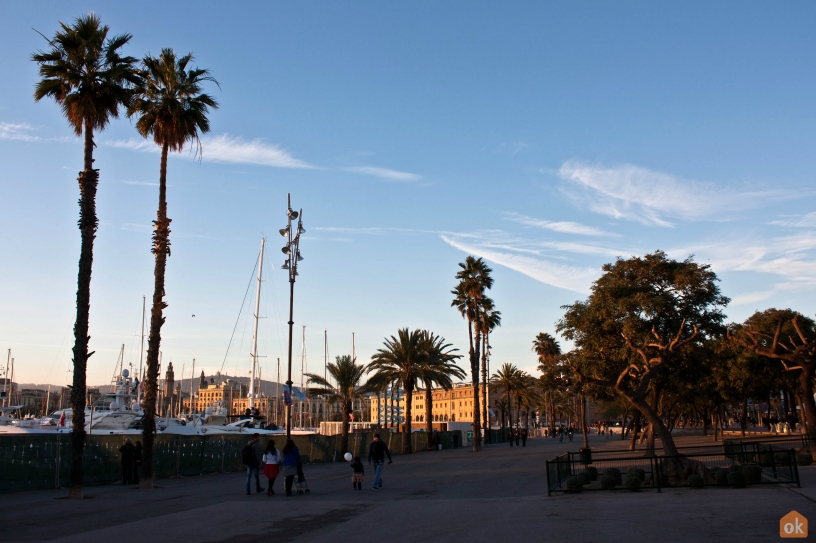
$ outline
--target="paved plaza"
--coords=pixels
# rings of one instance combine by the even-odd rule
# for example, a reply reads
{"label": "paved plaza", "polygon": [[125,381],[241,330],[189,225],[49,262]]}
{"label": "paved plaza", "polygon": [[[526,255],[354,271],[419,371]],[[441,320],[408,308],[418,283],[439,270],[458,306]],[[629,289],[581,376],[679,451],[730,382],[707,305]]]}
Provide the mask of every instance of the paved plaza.
{"label": "paved plaza", "polygon": [[[574,495],[557,494],[547,497],[544,461],[560,453],[581,447],[580,438],[571,443],[542,438],[529,440],[526,449],[493,444],[477,455],[465,449],[394,456],[394,463],[385,467],[383,490],[371,491],[373,470],[367,467],[363,491],[352,490],[351,471],[346,463],[305,466],[310,495],[283,497],[281,479],[276,484],[277,496],[244,495],[244,474],[219,474],[157,481],[158,488],[148,492],[120,485],[86,488],[88,499],[76,502],[65,499],[67,489],[0,495],[0,541],[123,542],[219,542],[242,543],[269,542],[337,543],[367,541],[398,543],[463,541],[468,543],[506,541],[510,543],[547,541],[560,542],[767,542],[779,539],[779,518],[795,509],[813,521],[816,517],[816,467],[800,468],[803,488],[776,487],[629,492],[591,492]],[[622,442],[593,435],[592,448],[619,448]]]}

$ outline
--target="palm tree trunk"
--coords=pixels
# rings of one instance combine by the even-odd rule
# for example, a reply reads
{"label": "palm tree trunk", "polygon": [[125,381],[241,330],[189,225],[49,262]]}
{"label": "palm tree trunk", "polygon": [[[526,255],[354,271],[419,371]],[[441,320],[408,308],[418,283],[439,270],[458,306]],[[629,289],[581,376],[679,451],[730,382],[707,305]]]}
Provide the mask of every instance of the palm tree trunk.
{"label": "palm tree trunk", "polygon": [[349,434],[349,430],[350,426],[349,421],[348,414],[351,409],[351,400],[347,400],[343,402],[343,412],[342,427],[341,448],[344,455],[348,450]]}
{"label": "palm tree trunk", "polygon": [[489,421],[487,399],[487,355],[488,331],[483,335],[481,365],[482,379],[482,408],[483,422],[485,433],[485,442],[489,443]]}
{"label": "palm tree trunk", "polygon": [[90,286],[92,271],[94,238],[98,227],[98,219],[96,213],[95,200],[98,183],[98,170],[93,170],[93,132],[90,122],[86,121],[84,129],[84,169],[79,175],[80,201],[80,217],[78,223],[81,235],[81,247],[78,274],[77,311],[74,330],[75,342],[73,349],[73,375],[70,401],[72,410],[71,455],[70,484],[69,499],[82,499],[84,474],[82,461],[85,439],[85,420],[84,413],[86,402],[86,372],[88,360],[93,353],[88,352],[89,338]]}
{"label": "palm tree trunk", "polygon": [[430,380],[425,380],[424,382],[426,390],[425,397],[425,426],[427,441],[427,449],[432,450],[432,435],[433,431],[432,420],[432,391],[431,386],[432,384]]}
{"label": "palm tree trunk", "polygon": [[413,384],[409,382],[404,384],[405,396],[405,416],[404,431],[407,435],[403,437],[403,453],[408,454],[412,453],[412,443],[411,439],[412,431],[412,408]]}
{"label": "palm tree trunk", "polygon": [[512,398],[511,391],[509,387],[506,388],[506,393],[508,408],[508,421],[509,429],[512,430]]}
{"label": "palm tree trunk", "polygon": [[156,427],[155,419],[159,369],[159,356],[161,337],[161,328],[164,323],[163,310],[167,305],[163,300],[164,294],[166,262],[169,251],[169,225],[171,221],[167,216],[166,185],[168,146],[166,142],[162,147],[160,174],[160,189],[157,219],[154,223],[153,248],[155,259],[153,304],[152,303],[145,386],[143,428],[143,442],[144,440],[142,471],[140,486],[146,489],[153,488],[153,450]]}
{"label": "palm tree trunk", "polygon": [[475,342],[474,339],[474,323],[469,320],[470,358],[473,392],[473,419],[472,423],[473,435],[472,449],[475,453],[481,449],[481,431],[479,407],[479,366],[479,346],[481,335],[477,327],[476,331]]}

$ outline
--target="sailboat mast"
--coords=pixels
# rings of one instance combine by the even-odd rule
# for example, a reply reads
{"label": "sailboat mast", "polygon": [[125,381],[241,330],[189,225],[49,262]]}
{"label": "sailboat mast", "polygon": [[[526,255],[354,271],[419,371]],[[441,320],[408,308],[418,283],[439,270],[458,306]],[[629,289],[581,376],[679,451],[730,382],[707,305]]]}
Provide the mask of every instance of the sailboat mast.
{"label": "sailboat mast", "polygon": [[261,284],[265,238],[262,238],[260,250],[258,270],[257,285],[255,305],[254,324],[253,336],[252,359],[252,368],[250,375],[249,408],[252,409],[255,407],[255,380],[258,354],[257,350],[258,336],[258,331],[260,304]]}
{"label": "sailboat mast", "polygon": [[[190,389],[190,400],[189,413],[192,414],[193,404],[193,384],[195,380],[195,359],[193,359],[192,366],[191,380]],[[182,397],[181,399],[181,392],[179,395],[179,402],[180,411],[183,406]],[[182,375],[182,387],[183,385],[183,373]]]}
{"label": "sailboat mast", "polygon": [[[143,296],[143,313],[142,317],[141,338],[140,358],[139,367],[139,373],[138,377],[140,381],[140,385],[143,380],[143,371],[142,367],[144,354],[144,337],[145,315],[145,306],[146,296]],[[141,405],[142,386],[139,386],[137,393],[137,400]]]}

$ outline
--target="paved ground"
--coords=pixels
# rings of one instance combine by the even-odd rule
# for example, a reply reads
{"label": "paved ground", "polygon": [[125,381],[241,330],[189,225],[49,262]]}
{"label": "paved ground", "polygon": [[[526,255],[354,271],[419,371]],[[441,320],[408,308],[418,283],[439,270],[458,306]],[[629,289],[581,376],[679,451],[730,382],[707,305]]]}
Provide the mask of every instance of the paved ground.
{"label": "paved ground", "polygon": [[[305,467],[312,492],[306,496],[244,496],[242,474],[222,474],[158,481],[159,488],[149,492],[119,485],[87,488],[88,499],[77,502],[65,500],[66,490],[0,495],[0,541],[129,542],[228,542],[232,543],[279,542],[337,543],[370,540],[392,543],[424,541],[465,541],[469,543],[498,541],[631,542],[643,540],[673,542],[765,542],[778,539],[779,518],[794,509],[816,522],[816,467],[802,468],[803,489],[777,487],[664,491],[596,493],[547,497],[544,461],[563,451],[578,449],[580,441],[560,443],[551,439],[533,439],[522,449],[496,444],[477,454],[464,450],[433,452],[397,457],[384,471],[385,489],[370,491],[373,471],[367,470],[364,491],[352,490],[350,466],[340,463]],[[592,448],[618,448],[621,442],[593,436]]]}

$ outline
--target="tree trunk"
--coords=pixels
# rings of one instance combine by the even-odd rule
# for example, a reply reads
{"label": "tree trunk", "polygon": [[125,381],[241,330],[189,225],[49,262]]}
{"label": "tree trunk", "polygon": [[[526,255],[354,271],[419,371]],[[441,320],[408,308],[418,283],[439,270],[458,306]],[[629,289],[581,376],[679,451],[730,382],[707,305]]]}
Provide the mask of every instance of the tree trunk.
{"label": "tree trunk", "polygon": [[405,392],[405,421],[403,430],[407,435],[403,437],[403,453],[408,454],[412,453],[412,442],[411,438],[412,434],[412,410],[413,388],[413,383],[409,382],[403,384]]}
{"label": "tree trunk", "polygon": [[348,414],[351,409],[351,400],[343,401],[343,412],[341,436],[341,448],[344,455],[348,450],[349,434],[350,426]]}
{"label": "tree trunk", "polygon": [[747,421],[748,415],[748,407],[747,402],[748,398],[746,396],[743,401],[742,417],[741,424],[741,433],[742,437],[746,436]]}
{"label": "tree trunk", "polygon": [[431,383],[428,379],[424,381],[426,390],[425,399],[425,426],[427,442],[427,450],[432,450],[432,435],[433,431],[432,420],[432,404]]}
{"label": "tree trunk", "polygon": [[800,388],[802,391],[802,402],[804,409],[805,428],[810,439],[812,440],[816,439],[816,402],[814,398],[813,378],[816,367],[816,363],[803,363],[800,364],[802,368],[799,374]]}
{"label": "tree trunk", "polygon": [[584,448],[589,448],[588,433],[586,417],[586,399],[583,391],[579,393],[581,405],[581,425],[583,436]]}
{"label": "tree trunk", "polygon": [[487,382],[488,377],[487,372],[487,359],[488,331],[483,336],[481,361],[482,383],[482,388],[481,392],[482,396],[482,420],[485,433],[485,443],[489,443],[489,426],[488,401],[487,397],[488,393]]}
{"label": "tree trunk", "polygon": [[638,434],[640,430],[640,421],[641,417],[638,411],[637,417],[633,417],[632,434],[630,440],[629,450],[631,451],[635,450],[635,448],[637,441]]}
{"label": "tree trunk", "polygon": [[479,385],[480,355],[479,357],[481,334],[477,328],[475,334],[475,342],[473,336],[473,323],[469,321],[469,330],[471,345],[470,357],[473,391],[473,420],[472,424],[473,432],[473,437],[472,450],[475,452],[480,451],[481,447],[480,401],[479,400]]}
{"label": "tree trunk", "polygon": [[78,274],[77,303],[77,311],[74,329],[75,339],[73,350],[73,374],[70,401],[72,413],[70,486],[69,499],[82,499],[84,472],[82,463],[85,439],[86,372],[88,360],[93,353],[88,352],[89,339],[90,285],[92,273],[93,253],[93,246],[98,224],[95,202],[98,183],[98,170],[93,170],[93,132],[90,123],[86,121],[84,129],[84,169],[79,175],[78,181],[80,192],[80,214],[78,225],[81,235],[81,245]]}
{"label": "tree trunk", "polygon": [[151,310],[150,331],[148,343],[147,370],[145,385],[143,428],[143,437],[144,443],[140,487],[144,489],[153,489],[154,469],[153,471],[153,454],[156,425],[155,417],[158,388],[159,364],[159,355],[161,339],[161,328],[165,321],[162,310],[168,306],[163,300],[164,294],[166,261],[170,251],[169,235],[170,231],[169,226],[171,220],[167,217],[166,184],[168,145],[164,143],[161,154],[159,207],[157,213],[157,219],[154,223],[153,246],[152,250],[155,256],[154,283],[153,301]]}

